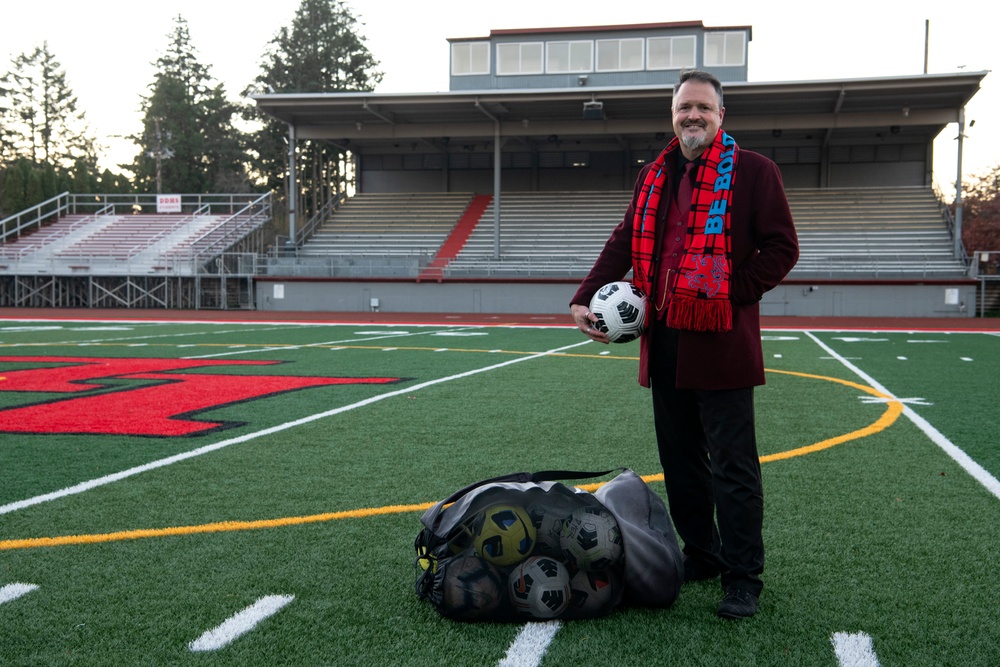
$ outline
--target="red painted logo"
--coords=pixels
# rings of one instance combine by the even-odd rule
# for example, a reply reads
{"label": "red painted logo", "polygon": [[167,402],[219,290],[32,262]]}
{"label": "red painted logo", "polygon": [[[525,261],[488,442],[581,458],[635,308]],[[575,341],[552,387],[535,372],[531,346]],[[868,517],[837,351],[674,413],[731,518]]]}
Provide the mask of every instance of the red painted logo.
{"label": "red painted logo", "polygon": [[45,398],[39,402],[0,410],[0,432],[50,434],[121,435],[164,437],[202,435],[208,432],[241,425],[246,422],[227,422],[195,419],[198,413],[227,405],[312,387],[363,384],[387,384],[398,382],[402,378],[382,377],[345,378],[341,377],[305,377],[266,375],[230,375],[205,373],[205,368],[263,366],[281,363],[273,361],[93,358],[41,356],[35,357],[0,357],[0,362],[46,365],[38,368],[0,371],[0,392],[45,393]]}

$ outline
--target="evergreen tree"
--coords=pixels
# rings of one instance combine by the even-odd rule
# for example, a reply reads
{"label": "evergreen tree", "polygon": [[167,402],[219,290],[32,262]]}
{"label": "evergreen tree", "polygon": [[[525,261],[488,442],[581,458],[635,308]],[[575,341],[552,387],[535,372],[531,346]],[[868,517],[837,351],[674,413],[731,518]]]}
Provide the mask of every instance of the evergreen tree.
{"label": "evergreen tree", "polygon": [[10,121],[12,111],[10,105],[8,98],[10,94],[10,89],[4,86],[5,78],[0,78],[0,173],[1,175],[5,165],[9,163],[14,158],[15,150],[15,142],[12,125]]}
{"label": "evergreen tree", "polygon": [[61,188],[60,178],[52,164],[37,164],[26,158],[22,157],[6,164],[0,175],[0,218],[9,216],[55,196],[67,189]]}
{"label": "evergreen tree", "polygon": [[148,192],[199,193],[245,191],[247,184],[243,163],[240,133],[232,124],[239,107],[226,99],[224,87],[212,80],[208,67],[199,62],[191,40],[186,20],[178,16],[165,54],[156,61],[157,72],[150,88],[150,95],[143,100],[143,136],[133,137],[143,150],[136,157],[133,167],[136,189]]}
{"label": "evergreen tree", "polygon": [[47,42],[29,53],[22,54],[12,59],[13,69],[0,78],[0,101],[2,154],[5,162],[21,157],[38,164],[49,164],[58,170],[71,170],[81,159],[91,168],[96,167],[96,146],[85,120],[84,114],[77,109],[77,99],[68,85],[65,71],[50,51]]}
{"label": "evergreen tree", "polygon": [[[354,92],[371,91],[381,81],[383,74],[377,70],[378,63],[367,48],[358,23],[343,0],[302,0],[290,27],[282,27],[271,41],[262,61],[260,74],[246,92],[264,91],[284,93]],[[297,174],[301,204],[296,208],[305,218],[320,207],[324,201],[343,192],[352,177],[346,166],[351,156],[335,146],[320,141],[300,141],[296,147]],[[261,122],[261,127],[250,139],[248,151],[254,165],[252,176],[274,191],[287,190],[288,170],[287,125],[260,114],[252,105],[246,111],[247,118]]]}

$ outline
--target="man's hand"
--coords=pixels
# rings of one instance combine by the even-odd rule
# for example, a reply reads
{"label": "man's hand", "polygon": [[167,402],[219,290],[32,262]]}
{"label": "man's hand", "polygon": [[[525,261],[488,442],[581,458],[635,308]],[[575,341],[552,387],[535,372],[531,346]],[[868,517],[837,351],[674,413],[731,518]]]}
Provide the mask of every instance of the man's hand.
{"label": "man's hand", "polygon": [[573,304],[571,307],[571,313],[576,324],[582,332],[594,341],[606,344],[610,343],[608,336],[594,326],[598,318],[590,311],[589,307],[579,304]]}

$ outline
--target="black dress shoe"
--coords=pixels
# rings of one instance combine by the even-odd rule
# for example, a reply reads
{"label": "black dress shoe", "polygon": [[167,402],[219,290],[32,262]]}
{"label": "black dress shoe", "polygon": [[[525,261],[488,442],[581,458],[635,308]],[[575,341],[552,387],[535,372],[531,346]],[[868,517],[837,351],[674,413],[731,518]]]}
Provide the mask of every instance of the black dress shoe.
{"label": "black dress shoe", "polygon": [[731,588],[726,591],[723,599],[718,608],[717,615],[722,618],[733,619],[739,619],[753,616],[757,612],[758,602],[758,597],[748,591],[737,588]]}

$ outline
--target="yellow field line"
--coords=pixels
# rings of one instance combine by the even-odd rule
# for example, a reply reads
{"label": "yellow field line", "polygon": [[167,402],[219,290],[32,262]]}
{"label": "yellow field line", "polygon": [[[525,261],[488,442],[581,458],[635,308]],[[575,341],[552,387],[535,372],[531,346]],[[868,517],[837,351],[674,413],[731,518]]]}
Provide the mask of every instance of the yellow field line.
{"label": "yellow field line", "polygon": [[831,377],[788,371],[781,371],[768,369],[769,372],[806,378],[823,380],[837,383],[854,388],[887,401],[886,410],[878,420],[867,427],[810,445],[799,448],[760,457],[761,463],[791,458],[820,451],[848,441],[872,435],[886,429],[899,418],[903,412],[904,406],[900,401],[871,387],[850,381]]}
{"label": "yellow field line", "polygon": [[[436,503],[430,502],[418,504],[397,505],[341,511],[304,516],[252,521],[230,521],[188,526],[121,531],[109,533],[5,540],[0,541],[0,551],[8,550],[90,544],[160,537],[263,529],[283,527],[336,520],[425,511]],[[867,386],[846,380],[824,376],[767,369],[770,372],[838,383],[887,400],[887,408],[880,418],[867,427],[842,435],[799,448],[761,457],[762,463],[796,457],[812,453],[880,432],[896,421],[903,411],[903,404],[892,397]],[[645,482],[663,481],[663,473],[641,476]],[[607,482],[579,485],[580,489],[593,492]]]}
{"label": "yellow field line", "polygon": [[429,502],[420,504],[396,505],[343,511],[304,516],[252,521],[230,521],[188,526],[132,530],[109,533],[21,539],[0,541],[0,550],[6,550],[100,543],[138,539],[207,533],[266,529],[353,518],[365,518],[373,516],[424,511],[436,504]]}

